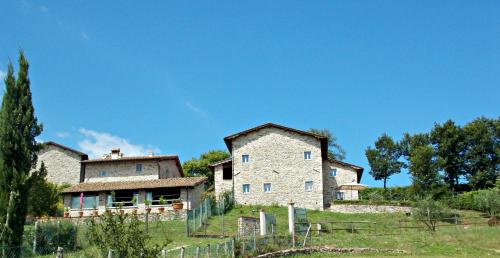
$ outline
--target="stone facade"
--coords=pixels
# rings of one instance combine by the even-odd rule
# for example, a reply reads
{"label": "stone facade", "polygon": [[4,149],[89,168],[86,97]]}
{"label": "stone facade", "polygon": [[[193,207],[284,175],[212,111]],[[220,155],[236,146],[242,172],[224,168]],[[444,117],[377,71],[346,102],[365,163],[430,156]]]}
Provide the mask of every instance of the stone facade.
{"label": "stone facade", "polygon": [[[347,200],[358,200],[358,194],[357,190],[339,190],[338,187],[343,184],[358,183],[363,169],[354,165],[338,161],[327,159],[327,143],[325,138],[317,135],[273,124],[266,124],[224,138],[232,155],[232,160],[219,162],[211,165],[214,172],[215,192],[216,196],[227,191],[234,191],[235,202],[240,204],[261,205],[277,204],[283,206],[287,205],[290,201],[295,203],[295,206],[311,209],[325,209],[337,196]],[[232,178],[224,178],[224,167],[232,167]],[[336,169],[336,175],[330,176],[330,169]],[[264,184],[270,184],[270,191],[265,191]],[[306,182],[313,185],[311,189],[306,189]],[[306,158],[305,152],[310,153],[310,157]]]}
{"label": "stone facade", "polygon": [[[235,202],[243,204],[272,204],[285,205],[291,201],[295,202],[297,207],[315,209],[323,207],[322,158],[320,141],[312,137],[271,127],[262,129],[237,138],[232,143],[233,164],[234,176],[233,175]],[[264,183],[271,183],[271,192],[264,192]],[[249,193],[243,193],[243,184],[250,184],[250,189]],[[304,184],[308,181],[312,182],[312,190],[307,191]],[[242,155],[250,155],[247,163],[242,163]],[[311,158],[306,160],[303,152],[311,152]]]}
{"label": "stone facade", "polygon": [[[178,177],[181,177],[181,173],[177,167],[175,160],[164,160],[160,161],[152,160],[128,161],[122,161],[117,160],[109,162],[84,163],[85,169],[85,182],[100,182],[123,181],[130,181],[147,180]],[[142,167],[142,172],[136,172],[136,165],[141,163]],[[105,172],[107,176],[101,176],[101,172]]]}
{"label": "stone facade", "polygon": [[42,161],[47,169],[47,181],[58,184],[68,184],[72,185],[80,183],[81,175],[81,165],[82,155],[80,154],[57,145],[50,144],[46,144],[38,153],[38,158],[36,168],[39,169]]}
{"label": "stone facade", "polygon": [[[337,189],[339,185],[350,183],[357,182],[357,172],[352,168],[347,166],[343,166],[337,163],[328,160],[324,160],[323,165],[323,173],[324,195],[324,204],[327,205],[333,202],[337,197],[337,192],[341,192],[343,196],[343,200],[358,200],[358,190],[339,190]],[[330,176],[330,172],[332,169],[336,169],[336,176]]]}

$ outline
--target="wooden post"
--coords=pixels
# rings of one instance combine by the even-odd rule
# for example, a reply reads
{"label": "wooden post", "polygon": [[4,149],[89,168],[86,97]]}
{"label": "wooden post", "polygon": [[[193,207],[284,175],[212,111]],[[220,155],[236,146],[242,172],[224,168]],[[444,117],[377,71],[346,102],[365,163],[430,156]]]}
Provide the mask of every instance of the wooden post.
{"label": "wooden post", "polygon": [[221,244],[217,243],[216,248],[216,257],[218,258],[220,255],[220,245]]}
{"label": "wooden post", "polygon": [[244,238],[242,241],[241,250],[241,256],[244,257],[246,247]]}
{"label": "wooden post", "polygon": [[210,258],[211,256],[211,248],[210,244],[207,244],[207,257]]}
{"label": "wooden post", "polygon": [[167,250],[166,249],[162,249],[161,254],[162,258],[167,258]]}
{"label": "wooden post", "polygon": [[227,240],[224,244],[224,256],[225,258],[228,254],[228,242]]}
{"label": "wooden post", "polygon": [[145,232],[147,236],[148,234],[148,224],[149,216],[149,212],[146,211],[145,216]]}
{"label": "wooden post", "polygon": [[58,247],[57,249],[56,258],[63,258],[64,256],[64,251],[62,247]]}
{"label": "wooden post", "polygon": [[186,236],[189,237],[189,212],[191,211],[187,210],[186,213]]}
{"label": "wooden post", "polygon": [[193,221],[194,225],[193,228],[193,232],[197,231],[196,230],[196,209],[197,208],[193,209]]}
{"label": "wooden post", "polygon": [[185,248],[183,247],[181,247],[180,256],[180,258],[184,258],[184,256]]}
{"label": "wooden post", "polygon": [[200,252],[200,247],[197,246],[196,249],[195,257],[198,258],[199,258]]}
{"label": "wooden post", "polygon": [[255,252],[256,248],[256,223],[254,223],[253,228],[253,249]]}
{"label": "wooden post", "polygon": [[113,258],[113,254],[115,252],[111,249],[109,249],[107,258]]}

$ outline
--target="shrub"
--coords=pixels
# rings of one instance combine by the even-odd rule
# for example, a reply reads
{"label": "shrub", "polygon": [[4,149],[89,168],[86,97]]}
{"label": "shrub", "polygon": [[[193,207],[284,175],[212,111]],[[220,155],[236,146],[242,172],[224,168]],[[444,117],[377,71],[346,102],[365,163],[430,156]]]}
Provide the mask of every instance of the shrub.
{"label": "shrub", "polygon": [[[36,232],[34,227],[29,230],[25,233],[28,239],[34,239],[36,233],[36,252],[39,254],[47,254],[52,253],[56,251],[58,246],[62,247],[66,250],[75,250],[77,247],[76,241],[77,239],[77,227],[71,223],[66,221],[60,222],[49,222],[39,223]],[[33,247],[33,241],[29,241],[30,249],[34,248]]]}
{"label": "shrub", "polygon": [[129,216],[128,214],[112,213],[105,213],[100,222],[99,222],[94,219],[89,220],[88,223],[89,229],[87,233],[91,244],[95,244],[100,250],[104,257],[110,249],[114,250],[117,257],[127,258],[138,257],[142,257],[146,258],[151,257],[157,257],[163,247],[165,247],[169,241],[167,239],[163,246],[156,245],[152,247],[146,246],[146,241],[149,237],[140,226],[141,223],[135,215]]}
{"label": "shrub", "polygon": [[500,189],[493,189],[489,190],[484,190],[478,193],[474,196],[474,202],[477,207],[478,210],[481,211],[485,212],[489,215],[492,216],[496,216],[500,211]]}
{"label": "shrub", "polygon": [[379,201],[383,200],[388,201],[405,201],[414,200],[410,185],[405,187],[391,187],[384,190],[383,188],[369,188],[360,192],[361,199],[366,200],[374,200]]}

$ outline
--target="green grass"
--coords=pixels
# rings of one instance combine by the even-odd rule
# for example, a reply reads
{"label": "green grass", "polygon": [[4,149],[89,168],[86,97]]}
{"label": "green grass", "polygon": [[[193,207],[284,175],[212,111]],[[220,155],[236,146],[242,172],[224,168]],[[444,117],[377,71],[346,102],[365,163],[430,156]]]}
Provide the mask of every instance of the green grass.
{"label": "green grass", "polygon": [[[376,253],[354,254],[342,254],[340,256],[357,257],[416,256],[420,257],[469,256],[481,257],[492,256],[500,256],[500,227],[493,227],[472,225],[466,230],[461,226],[456,227],[448,223],[440,223],[447,226],[438,228],[437,232],[433,233],[422,229],[406,229],[402,230],[394,227],[400,225],[399,220],[407,220],[411,221],[401,225],[415,226],[419,224],[410,218],[398,213],[388,214],[343,214],[308,210],[307,214],[310,222],[341,221],[345,223],[335,224],[339,228],[343,227],[350,228],[350,221],[371,221],[371,231],[360,231],[353,233],[348,230],[337,230],[332,233],[313,234],[313,245],[336,247],[369,247],[379,249],[398,249],[406,251],[410,254],[401,255]],[[165,222],[150,222],[149,227],[150,239],[148,244],[161,244],[168,240],[172,241],[167,245],[168,249],[184,246],[205,246],[210,243],[219,243],[224,240],[218,238],[203,238],[187,237],[185,231],[185,221],[169,221]],[[249,216],[258,217],[258,211],[262,208],[268,213],[276,214],[277,225],[275,234],[284,236],[288,234],[288,216],[286,207],[270,206],[237,206],[224,215],[224,228],[226,237],[236,235],[238,218],[242,216]],[[80,226],[79,231],[79,240],[83,250],[69,253],[64,257],[94,257],[98,255],[98,250],[94,247],[89,246],[85,241],[85,226]],[[221,228],[223,221],[221,216],[216,216],[209,219],[206,233],[210,235],[221,235]],[[464,211],[459,214],[463,217],[476,217],[476,220],[467,219],[471,222],[484,222],[488,219],[480,218],[477,212]],[[330,254],[311,254],[306,257],[335,257],[340,255],[328,253]],[[359,226],[368,227],[365,223]],[[299,237],[299,241],[303,241],[303,237]],[[375,236],[375,226],[377,230]]]}

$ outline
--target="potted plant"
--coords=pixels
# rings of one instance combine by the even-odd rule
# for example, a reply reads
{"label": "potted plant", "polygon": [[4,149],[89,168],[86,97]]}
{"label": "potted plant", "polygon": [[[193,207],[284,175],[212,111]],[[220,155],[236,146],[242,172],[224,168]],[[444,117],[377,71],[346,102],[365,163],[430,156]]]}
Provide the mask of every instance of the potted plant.
{"label": "potted plant", "polygon": [[64,209],[64,218],[68,218],[69,216],[69,208],[67,207],[65,208]]}
{"label": "potted plant", "polygon": [[172,206],[174,210],[179,210],[183,209],[183,204],[182,200],[178,199],[177,199],[172,202]]}
{"label": "potted plant", "polygon": [[149,214],[151,211],[151,206],[150,208],[151,202],[150,200],[145,200],[144,202],[146,206],[146,212]]}
{"label": "potted plant", "polygon": [[159,212],[162,213],[163,213],[165,209],[164,205],[166,204],[166,200],[162,197],[164,196],[160,196],[159,200],[159,204],[162,206],[158,208]]}

